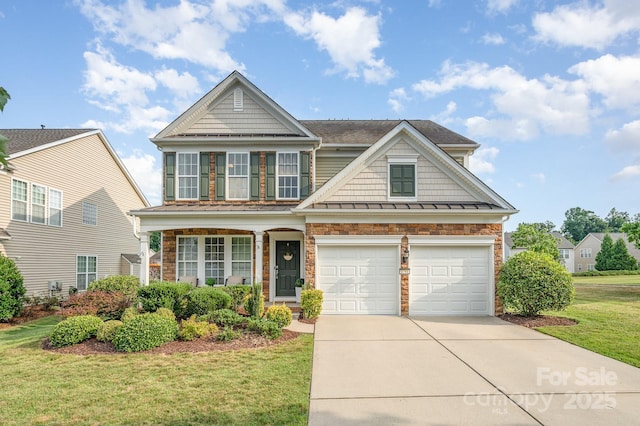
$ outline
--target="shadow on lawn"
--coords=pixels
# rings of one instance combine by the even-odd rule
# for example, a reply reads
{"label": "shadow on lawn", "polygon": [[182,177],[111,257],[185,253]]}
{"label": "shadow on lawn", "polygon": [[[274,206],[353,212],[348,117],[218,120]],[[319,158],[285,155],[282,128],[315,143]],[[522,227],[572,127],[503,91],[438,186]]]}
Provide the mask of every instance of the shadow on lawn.
{"label": "shadow on lawn", "polygon": [[5,349],[11,347],[27,348],[36,349],[40,347],[41,340],[47,336],[51,330],[61,319],[59,316],[51,316],[43,318],[6,329],[0,331],[0,349]]}

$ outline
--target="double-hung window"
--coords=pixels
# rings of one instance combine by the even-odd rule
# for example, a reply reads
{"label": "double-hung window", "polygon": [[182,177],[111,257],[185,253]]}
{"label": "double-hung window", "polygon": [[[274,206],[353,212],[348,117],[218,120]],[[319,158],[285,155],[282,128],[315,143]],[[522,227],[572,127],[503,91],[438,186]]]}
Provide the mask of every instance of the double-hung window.
{"label": "double-hung window", "polygon": [[199,153],[177,153],[177,171],[178,199],[198,199],[198,182],[199,178],[198,171]]}
{"label": "double-hung window", "polygon": [[28,183],[20,180],[14,179],[12,181],[12,219],[20,221],[28,221]]}
{"label": "double-hung window", "polygon": [[205,237],[205,280],[209,278],[215,279],[215,284],[224,284],[225,277],[224,270],[225,259],[224,246],[224,237]]}
{"label": "double-hung window", "polygon": [[227,199],[232,200],[245,200],[249,199],[249,153],[228,153],[227,160],[228,179],[227,180]]}
{"label": "double-hung window", "polygon": [[417,187],[417,175],[416,171],[417,161],[417,156],[388,156],[388,181],[389,190],[388,194],[390,199],[404,199],[415,200],[417,196],[416,185]]}
{"label": "double-hung window", "polygon": [[88,284],[97,279],[97,256],[79,255],[78,254],[77,259],[76,288],[80,291],[86,291]]}
{"label": "double-hung window", "polygon": [[46,215],[47,205],[46,200],[47,188],[43,186],[35,184],[31,184],[31,216],[30,218],[32,223],[46,224]]}
{"label": "double-hung window", "polygon": [[198,237],[180,237],[178,240],[177,253],[178,273],[177,277],[180,278],[186,276],[198,276]]}
{"label": "double-hung window", "polygon": [[182,236],[177,238],[177,279],[186,276],[196,276],[204,283],[209,278],[215,279],[215,283],[223,285],[226,278],[232,275],[239,275],[244,277],[247,283],[251,282],[253,266],[253,240],[251,236],[228,236]]}
{"label": "double-hung window", "polygon": [[278,185],[278,199],[299,199],[299,154],[296,152],[291,152],[289,153],[278,153],[277,159]]}
{"label": "double-hung window", "polygon": [[53,189],[49,189],[49,225],[58,227],[62,226],[62,192],[58,190]]}
{"label": "double-hung window", "polygon": [[231,275],[240,275],[246,278],[251,277],[252,243],[251,237],[232,237]]}

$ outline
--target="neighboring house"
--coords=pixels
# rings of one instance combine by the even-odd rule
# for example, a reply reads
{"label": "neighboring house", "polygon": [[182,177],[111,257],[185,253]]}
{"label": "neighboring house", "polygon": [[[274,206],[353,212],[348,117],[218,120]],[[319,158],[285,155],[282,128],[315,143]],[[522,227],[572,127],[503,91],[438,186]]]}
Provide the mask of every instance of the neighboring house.
{"label": "neighboring house", "polygon": [[[599,252],[604,237],[607,233],[589,233],[586,237],[575,246],[575,272],[581,272],[595,270],[596,256]],[[629,242],[625,233],[608,233],[615,244],[618,239],[622,238],[627,248],[628,252],[640,262],[640,250],[635,247],[635,245]]]}
{"label": "neighboring house", "polygon": [[[201,286],[208,277],[221,284],[231,277],[261,283],[267,301],[294,301],[296,280],[300,278],[324,292],[323,314],[493,315],[502,308],[495,298],[496,273],[502,261],[502,231],[504,219],[518,211],[468,170],[469,158],[479,144],[428,120],[297,120],[239,73],[235,71],[151,140],[163,153],[164,175],[164,204],[130,212],[140,220],[141,252],[148,251],[148,232],[162,230],[162,280],[196,280]],[[142,280],[148,283],[148,269],[143,267]]]}
{"label": "neighboring house", "polygon": [[[0,193],[3,201],[0,205],[0,252],[15,260],[23,276],[28,295],[67,295],[71,286],[83,291],[91,280],[114,274],[140,274],[139,242],[135,235],[128,211],[150,205],[100,130],[84,129],[0,129],[0,133],[8,138],[9,170],[0,170]],[[49,281],[61,282],[60,290],[49,293]]]}
{"label": "neighboring house", "polygon": [[[575,248],[573,244],[568,240],[558,231],[554,231],[550,233],[557,239],[560,258],[566,270],[572,274],[574,271],[574,261],[575,253],[574,255]],[[504,259],[505,261],[514,254],[525,251],[527,248],[515,247],[514,246],[512,238],[512,233],[508,232],[504,234]]]}

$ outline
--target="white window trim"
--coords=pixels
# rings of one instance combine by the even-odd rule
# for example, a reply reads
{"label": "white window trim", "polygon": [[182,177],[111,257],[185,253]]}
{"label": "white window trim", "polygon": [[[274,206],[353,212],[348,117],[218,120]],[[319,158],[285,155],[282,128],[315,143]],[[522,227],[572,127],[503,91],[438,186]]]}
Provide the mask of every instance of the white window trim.
{"label": "white window trim", "polygon": [[[93,226],[97,226],[98,224],[98,208],[97,204],[87,201],[83,201],[82,204],[82,224],[84,225]],[[95,209],[95,223],[89,223],[85,222],[85,205],[89,205],[94,207]]]}
{"label": "white window trim", "polygon": [[[175,177],[175,200],[198,200],[200,182],[199,176],[200,172],[199,152],[176,152]],[[184,198],[180,196],[180,177],[196,177],[196,197],[184,197]],[[185,155],[196,155],[196,175],[180,175],[180,157]]]}
{"label": "white window trim", "polygon": [[[300,200],[300,180],[301,182],[300,173],[300,159],[299,152],[291,151],[276,152],[276,200]],[[296,176],[297,180],[296,193],[297,193],[296,197],[280,197],[280,180],[279,182],[280,175],[279,171],[280,161],[280,154],[294,154],[296,157],[297,168],[298,172]],[[281,175],[284,177],[295,176],[293,175]]]}
{"label": "white window trim", "polygon": [[[30,191],[28,196],[29,202],[29,207],[28,211],[30,211],[29,222],[38,225],[48,225],[48,189],[46,186],[35,183],[31,183],[28,187]],[[44,195],[45,199],[43,204],[34,204],[34,200],[33,193],[35,187],[39,187],[44,191]],[[43,222],[34,221],[34,213],[33,215],[34,206],[38,206],[42,208],[43,212]]]}
{"label": "white window trim", "polygon": [[[87,258],[87,267],[88,265],[88,258],[92,257],[95,258],[96,262],[95,275],[95,280],[98,280],[98,269],[99,271],[98,257],[97,255],[87,254],[88,255],[82,254],[84,255],[76,255],[76,270],[74,287],[78,288],[77,287],[77,278],[80,273],[78,270],[78,258],[83,257]],[[89,271],[85,272],[82,273],[85,274],[87,278],[86,288],[83,290],[78,289],[78,291],[82,291],[82,292],[86,291],[90,283],[88,280]]]}
{"label": "white window trim", "polygon": [[[30,190],[30,185],[28,181],[16,178],[12,178],[10,192],[11,190],[11,220],[14,221],[28,223],[30,218],[30,213],[29,209],[30,205],[30,198],[29,194]],[[13,209],[14,200],[13,187],[14,181],[26,184],[26,194],[27,198],[25,201],[19,200],[19,202],[24,202],[26,206],[25,211],[25,216],[26,216],[24,220],[20,219],[14,219],[14,207]]]}
{"label": "white window trim", "polygon": [[[387,197],[390,202],[396,201],[399,202],[413,202],[417,201],[418,189],[418,169],[417,164],[419,155],[417,154],[405,155],[387,155]],[[397,197],[391,195],[391,174],[390,169],[392,165],[406,165],[410,164],[414,165],[414,185],[415,195],[412,197]]]}
{"label": "white window trim", "polygon": [[[64,209],[63,198],[63,191],[53,188],[49,188],[48,191],[47,215],[48,219],[48,225],[55,227],[63,227],[63,213]],[[51,224],[50,221],[52,207],[51,204],[51,192],[54,191],[60,193],[60,208],[55,208],[55,210],[60,210],[60,225]]]}
{"label": "white window trim", "polygon": [[[180,242],[178,241],[182,238],[197,238],[197,245],[198,249],[197,260],[197,277],[203,285],[206,274],[205,263],[205,238],[224,238],[224,280],[232,274],[232,265],[233,261],[232,254],[232,238],[245,238],[250,239],[250,266],[251,276],[245,277],[245,281],[248,285],[253,282],[253,277],[255,265],[255,260],[254,236],[242,234],[227,234],[223,235],[184,235],[176,236],[176,251],[175,262],[176,280],[180,279],[179,274],[178,249]],[[216,285],[221,284],[225,283],[216,283]]]}
{"label": "white window trim", "polygon": [[[251,173],[250,156],[249,152],[239,151],[235,151],[233,152],[227,152],[226,155],[226,165],[225,165],[227,169],[225,175],[225,188],[226,200],[235,201],[246,201],[250,199],[250,177]],[[234,198],[230,197],[230,182],[231,176],[229,172],[230,166],[229,168],[230,163],[229,159],[230,155],[240,155],[246,155],[247,161],[246,188],[246,197],[238,198]],[[241,178],[244,176],[235,176],[234,174],[233,178]]]}

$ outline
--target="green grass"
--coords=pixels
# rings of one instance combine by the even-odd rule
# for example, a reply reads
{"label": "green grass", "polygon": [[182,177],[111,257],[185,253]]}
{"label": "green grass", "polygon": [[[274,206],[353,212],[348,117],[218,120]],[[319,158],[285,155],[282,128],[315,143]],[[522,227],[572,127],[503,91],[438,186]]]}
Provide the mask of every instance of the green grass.
{"label": "green grass", "polygon": [[0,425],[40,424],[55,425],[77,424],[106,425],[129,424],[177,425],[218,424],[307,424],[313,336],[307,335],[266,349],[169,355],[149,354],[131,354],[78,356],[53,353],[40,349],[40,343],[57,321],[53,316],[0,332]]}
{"label": "green grass", "polygon": [[640,368],[640,287],[622,287],[613,285],[603,286],[576,285],[576,294],[574,302],[566,311],[556,312],[544,312],[544,314],[567,317],[580,321],[576,326],[558,326],[537,328],[537,330],[593,351]]}
{"label": "green grass", "polygon": [[573,277],[574,284],[578,285],[589,284],[616,285],[640,285],[640,275],[613,275],[611,276],[583,276]]}

